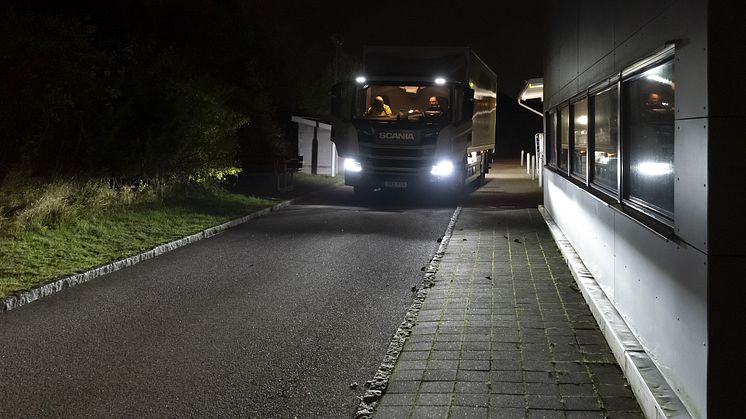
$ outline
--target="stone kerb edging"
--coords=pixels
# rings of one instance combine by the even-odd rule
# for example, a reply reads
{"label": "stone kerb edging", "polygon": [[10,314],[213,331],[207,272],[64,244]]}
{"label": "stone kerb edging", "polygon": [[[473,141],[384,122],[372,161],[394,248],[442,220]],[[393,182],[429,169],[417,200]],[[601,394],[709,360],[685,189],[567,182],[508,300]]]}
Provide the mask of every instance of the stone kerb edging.
{"label": "stone kerb edging", "polygon": [[208,228],[202,231],[155,247],[150,250],[91,269],[85,272],[64,277],[52,282],[24,292],[6,297],[0,300],[0,313],[14,309],[70,287],[81,284],[102,276],[150,259],[184,246],[215,235],[221,232],[244,223],[250,220],[278,210],[290,205],[299,198],[294,198],[219,225]]}
{"label": "stone kerb edging", "polygon": [[646,417],[651,419],[674,418],[688,418],[692,417],[643,347],[639,342],[611,301],[606,295],[563,232],[543,206],[538,207],[582,294],[633,391]]}
{"label": "stone kerb edging", "polygon": [[436,253],[430,261],[428,265],[418,292],[412,304],[406,313],[404,319],[393,336],[383,360],[373,379],[365,383],[366,391],[362,397],[354,419],[370,419],[374,411],[385,391],[401,352],[407,339],[410,335],[416,322],[416,318],[430,289],[434,284],[434,279],[440,263],[444,255],[451,237],[454,226],[463,207],[458,206],[451,217]]}

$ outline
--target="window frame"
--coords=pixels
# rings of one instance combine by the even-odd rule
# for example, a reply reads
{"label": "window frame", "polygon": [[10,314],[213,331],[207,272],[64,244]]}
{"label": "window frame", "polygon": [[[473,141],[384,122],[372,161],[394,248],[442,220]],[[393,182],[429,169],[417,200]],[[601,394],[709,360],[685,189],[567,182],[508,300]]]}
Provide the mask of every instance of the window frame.
{"label": "window frame", "polygon": [[621,151],[622,143],[620,134],[621,130],[621,95],[620,88],[621,72],[619,74],[593,86],[588,90],[589,126],[589,154],[595,155],[596,146],[595,125],[595,118],[596,102],[595,98],[602,94],[615,90],[617,95],[616,99],[617,103],[616,115],[617,141],[617,156],[618,160],[616,178],[616,189],[612,189],[604,185],[594,182],[595,178],[592,174],[595,174],[595,159],[589,159],[588,178],[588,186],[613,198],[618,202],[622,202],[622,198],[620,194],[621,187],[622,157]]}
{"label": "window frame", "polygon": [[570,137],[568,171],[569,176],[582,183],[588,186],[589,164],[590,158],[586,157],[586,166],[585,164],[586,175],[585,179],[573,172],[574,155],[575,147],[575,114],[574,107],[581,101],[586,100],[586,112],[589,119],[588,132],[586,140],[586,154],[589,155],[591,138],[590,129],[590,119],[591,115],[590,111],[588,90],[586,90],[582,95],[578,95],[572,98],[569,105],[570,109],[570,122],[569,127]]}
{"label": "window frame", "polygon": [[[624,83],[635,79],[651,68],[659,66],[671,61],[675,64],[676,56],[675,44],[670,43],[617,72],[590,86],[581,93],[559,103],[546,111],[547,121],[545,125],[549,134],[548,146],[554,146],[555,159],[548,162],[547,166],[570,182],[582,188],[587,192],[615,207],[624,214],[647,226],[665,237],[672,237],[675,223],[675,211],[670,213],[640,199],[629,196],[630,173],[629,166],[629,144],[625,144],[624,129],[625,116],[623,107]],[[586,168],[586,180],[572,173],[572,162],[574,146],[574,124],[573,105],[583,99],[587,100],[589,124],[588,129],[588,155],[595,155],[596,146],[595,125],[595,98],[599,95],[613,90],[617,92],[616,105],[617,153],[618,159],[616,178],[616,191],[594,181],[593,176],[595,172],[595,159],[588,158]],[[567,167],[563,169],[560,165],[562,150],[562,111],[566,107],[569,118]],[[555,135],[551,136],[551,126],[555,128]],[[674,143],[676,140],[676,130],[674,130]],[[674,155],[674,171],[676,166]]]}
{"label": "window frame", "polygon": [[[627,67],[620,73],[619,84],[620,88],[618,100],[619,110],[618,129],[619,142],[621,147],[620,154],[621,159],[619,198],[622,203],[672,228],[675,222],[675,206],[671,212],[640,199],[630,196],[630,146],[624,142],[624,113],[623,104],[624,83],[636,80],[642,77],[643,73],[649,69],[663,65],[669,62],[675,63],[675,44],[669,44],[660,50],[638,61]],[[674,128],[674,145],[676,140],[676,132]],[[675,174],[675,154],[673,165]],[[676,187],[675,180],[672,187]],[[676,122],[674,114],[674,127]],[[675,102],[675,90],[674,92],[674,104]]]}

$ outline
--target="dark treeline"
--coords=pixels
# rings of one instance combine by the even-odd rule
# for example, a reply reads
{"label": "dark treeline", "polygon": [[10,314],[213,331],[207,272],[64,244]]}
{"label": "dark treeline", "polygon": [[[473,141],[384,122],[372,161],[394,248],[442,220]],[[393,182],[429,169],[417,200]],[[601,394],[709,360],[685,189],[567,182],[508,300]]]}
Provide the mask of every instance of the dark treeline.
{"label": "dark treeline", "polygon": [[250,171],[294,152],[288,137],[290,114],[325,115],[328,111],[328,90],[332,82],[332,47],[303,42],[303,33],[293,32],[293,20],[283,24],[258,10],[249,0],[117,0],[108,2],[92,1],[63,2],[27,1],[0,5],[0,184],[8,173],[15,172],[37,177],[72,175],[107,177],[116,182],[156,182],[208,173],[238,166]]}

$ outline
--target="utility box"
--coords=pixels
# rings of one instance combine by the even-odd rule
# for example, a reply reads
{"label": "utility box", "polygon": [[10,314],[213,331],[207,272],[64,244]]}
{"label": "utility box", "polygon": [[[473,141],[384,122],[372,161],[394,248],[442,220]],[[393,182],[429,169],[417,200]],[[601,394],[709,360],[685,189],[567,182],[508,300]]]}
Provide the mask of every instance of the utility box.
{"label": "utility box", "polygon": [[302,158],[303,163],[300,172],[304,173],[336,176],[339,169],[339,159],[335,145],[331,140],[331,125],[309,117],[292,116],[291,121],[298,124],[298,153]]}

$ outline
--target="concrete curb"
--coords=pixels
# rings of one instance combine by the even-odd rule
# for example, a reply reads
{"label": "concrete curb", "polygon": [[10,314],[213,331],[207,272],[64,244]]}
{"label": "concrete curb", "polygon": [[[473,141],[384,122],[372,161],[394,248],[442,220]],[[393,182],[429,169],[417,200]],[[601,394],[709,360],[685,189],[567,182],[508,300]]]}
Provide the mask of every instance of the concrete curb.
{"label": "concrete curb", "polygon": [[289,206],[300,198],[304,198],[319,191],[315,191],[304,196],[291,199],[231,221],[209,228],[197,233],[157,246],[147,251],[94,268],[82,273],[76,274],[61,278],[52,282],[24,292],[6,297],[0,300],[0,313],[8,311],[22,306],[44,297],[74,286],[147,260],[203,239],[207,238],[256,218]]}
{"label": "concrete curb", "polygon": [[386,390],[389,381],[405,343],[416,323],[417,316],[430,289],[434,284],[434,277],[447,248],[454,227],[462,208],[458,206],[451,217],[437,250],[427,267],[421,284],[412,304],[406,313],[404,319],[393,336],[383,360],[373,379],[365,383],[367,390],[361,398],[360,404],[354,418],[359,419],[366,419],[371,418],[375,409]]}
{"label": "concrete curb", "polygon": [[629,328],[623,318],[601,288],[560,228],[543,206],[539,206],[539,210],[549,228],[552,235],[568,265],[581,292],[623,372],[646,417],[650,419],[677,418],[688,418],[692,417],[645,350]]}

